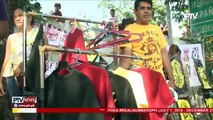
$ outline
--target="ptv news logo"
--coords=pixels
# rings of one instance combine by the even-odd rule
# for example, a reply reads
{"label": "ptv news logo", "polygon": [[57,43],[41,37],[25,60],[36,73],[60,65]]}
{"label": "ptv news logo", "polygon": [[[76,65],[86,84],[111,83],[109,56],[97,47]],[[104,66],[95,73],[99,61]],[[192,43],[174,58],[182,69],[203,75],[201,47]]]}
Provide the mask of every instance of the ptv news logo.
{"label": "ptv news logo", "polygon": [[12,97],[12,103],[37,103],[37,97],[35,96],[16,96]]}

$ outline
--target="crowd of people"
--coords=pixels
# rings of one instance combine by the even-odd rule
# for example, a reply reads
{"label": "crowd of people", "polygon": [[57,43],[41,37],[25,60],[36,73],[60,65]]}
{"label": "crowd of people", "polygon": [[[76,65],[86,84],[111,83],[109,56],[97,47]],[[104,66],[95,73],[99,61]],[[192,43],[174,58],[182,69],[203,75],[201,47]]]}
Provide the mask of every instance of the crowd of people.
{"label": "crowd of people", "polygon": [[[119,30],[126,30],[132,33],[136,33],[143,34],[143,40],[138,43],[130,43],[124,44],[119,46],[121,54],[126,55],[132,55],[142,57],[148,54],[149,58],[149,68],[155,71],[159,72],[164,76],[163,68],[165,68],[168,75],[168,87],[175,89],[174,77],[172,71],[170,61],[170,57],[167,52],[166,47],[168,45],[165,35],[168,35],[168,30],[166,24],[161,28],[159,26],[150,24],[150,21],[153,15],[153,5],[152,0],[135,0],[134,7],[134,14],[137,18],[135,20],[130,18],[124,18],[118,26]],[[22,45],[22,38],[23,30],[22,32],[23,22],[23,9],[20,7],[14,10],[13,15],[13,20],[18,31],[12,34],[7,37],[6,52],[3,64],[1,68],[0,81],[0,96],[5,96],[6,94],[9,98],[9,102],[12,98],[12,96],[23,96],[23,91],[17,83],[17,79],[21,76],[23,76],[23,60],[22,56],[23,52]],[[6,38],[8,29],[8,14],[6,6],[5,0],[1,0],[0,3],[0,40]],[[27,34],[29,35],[27,38],[27,48],[30,52],[32,48],[31,42],[33,43],[38,32],[38,28],[33,28],[33,18],[30,16],[28,16],[27,27]],[[144,61],[137,62],[129,58],[120,58],[120,67],[127,69],[131,69],[138,68],[146,66]],[[55,10],[52,15],[62,16],[61,7],[61,3],[55,3],[54,7]],[[113,8],[110,11],[111,16],[110,21],[117,23],[116,12]],[[12,106],[9,103],[4,109],[9,111],[10,115],[7,115],[8,119],[9,120],[13,119],[12,111],[8,109]],[[34,5],[36,13],[41,13],[41,5],[37,1]],[[22,120],[24,119],[23,115],[19,114],[14,114],[15,120]],[[55,18],[52,20],[60,22],[65,22],[61,19]],[[178,56],[180,51],[176,50],[172,55],[174,56],[176,55]],[[187,36],[190,33],[189,28],[183,36]],[[136,38],[133,34],[130,39],[130,41]],[[45,44],[48,44],[46,37],[44,36]],[[3,107],[1,102],[0,104],[0,108]]]}

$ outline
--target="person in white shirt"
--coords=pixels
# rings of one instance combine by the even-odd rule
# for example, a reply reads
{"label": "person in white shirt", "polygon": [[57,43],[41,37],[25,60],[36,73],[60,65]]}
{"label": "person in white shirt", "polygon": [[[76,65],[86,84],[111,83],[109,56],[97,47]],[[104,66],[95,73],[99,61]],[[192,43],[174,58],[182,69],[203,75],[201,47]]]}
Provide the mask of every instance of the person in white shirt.
{"label": "person in white shirt", "polygon": [[110,14],[111,16],[110,21],[114,21],[116,24],[117,20],[117,19],[115,15],[115,10],[113,9],[110,10]]}

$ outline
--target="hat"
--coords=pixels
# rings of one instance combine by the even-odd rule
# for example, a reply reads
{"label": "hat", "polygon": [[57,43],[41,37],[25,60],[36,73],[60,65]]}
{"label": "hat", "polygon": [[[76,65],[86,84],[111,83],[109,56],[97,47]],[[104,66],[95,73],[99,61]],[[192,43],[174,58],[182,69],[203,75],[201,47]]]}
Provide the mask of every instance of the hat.
{"label": "hat", "polygon": [[37,3],[34,3],[34,7],[37,8],[42,8],[39,2],[35,2]]}

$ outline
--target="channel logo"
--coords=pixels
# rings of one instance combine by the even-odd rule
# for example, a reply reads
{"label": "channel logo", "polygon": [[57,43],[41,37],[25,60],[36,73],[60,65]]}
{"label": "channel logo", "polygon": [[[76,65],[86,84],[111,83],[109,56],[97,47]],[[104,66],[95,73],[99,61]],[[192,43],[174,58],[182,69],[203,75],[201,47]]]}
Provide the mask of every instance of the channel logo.
{"label": "channel logo", "polygon": [[36,96],[15,96],[13,97],[12,98],[12,107],[15,108],[36,108],[37,98]]}
{"label": "channel logo", "polygon": [[12,97],[12,103],[37,103],[37,97],[35,96],[16,96]]}

